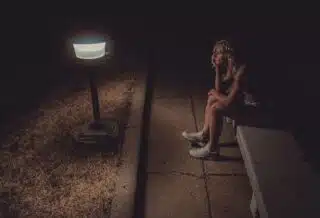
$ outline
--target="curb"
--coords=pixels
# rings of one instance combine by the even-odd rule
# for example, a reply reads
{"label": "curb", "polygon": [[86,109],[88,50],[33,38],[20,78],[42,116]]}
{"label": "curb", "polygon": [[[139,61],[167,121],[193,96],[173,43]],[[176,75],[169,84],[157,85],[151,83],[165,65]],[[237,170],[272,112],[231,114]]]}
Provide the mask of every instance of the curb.
{"label": "curb", "polygon": [[145,97],[147,78],[147,73],[143,72],[143,75],[137,77],[137,82],[134,87],[134,91],[128,124],[124,134],[124,141],[122,147],[120,161],[121,159],[121,165],[119,169],[118,178],[116,182],[115,191],[116,194],[112,200],[110,218],[126,218],[132,217],[134,213],[135,197],[137,178],[138,165],[139,161],[139,156],[140,138],[143,125],[143,112],[145,101]]}

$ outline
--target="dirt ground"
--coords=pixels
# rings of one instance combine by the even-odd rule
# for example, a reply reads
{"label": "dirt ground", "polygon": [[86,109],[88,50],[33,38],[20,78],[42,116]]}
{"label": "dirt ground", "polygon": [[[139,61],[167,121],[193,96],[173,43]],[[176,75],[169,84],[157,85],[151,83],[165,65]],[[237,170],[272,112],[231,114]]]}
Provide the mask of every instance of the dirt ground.
{"label": "dirt ground", "polygon": [[[72,142],[71,132],[79,126],[86,123],[92,119],[92,115],[90,94],[86,83],[80,82],[70,86],[60,87],[48,97],[46,101],[41,103],[38,109],[27,115],[22,116],[11,122],[11,131],[1,143],[2,147],[0,151],[0,217],[99,217],[108,215],[114,190],[118,167],[120,163],[119,155],[112,155],[101,152],[88,153],[87,155],[77,156],[75,146]],[[135,78],[133,73],[122,73],[108,76],[107,80],[102,77],[99,78],[99,97],[102,118],[114,118],[123,123],[127,122]]]}

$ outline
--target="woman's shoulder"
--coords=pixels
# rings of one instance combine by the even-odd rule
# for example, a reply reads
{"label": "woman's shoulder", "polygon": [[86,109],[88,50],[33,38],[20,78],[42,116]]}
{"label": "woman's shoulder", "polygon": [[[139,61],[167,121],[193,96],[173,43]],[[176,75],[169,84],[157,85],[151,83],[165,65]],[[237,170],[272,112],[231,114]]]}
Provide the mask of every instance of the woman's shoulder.
{"label": "woman's shoulder", "polygon": [[235,77],[236,79],[240,79],[247,71],[247,65],[244,63],[239,63],[241,64],[237,64],[235,68]]}

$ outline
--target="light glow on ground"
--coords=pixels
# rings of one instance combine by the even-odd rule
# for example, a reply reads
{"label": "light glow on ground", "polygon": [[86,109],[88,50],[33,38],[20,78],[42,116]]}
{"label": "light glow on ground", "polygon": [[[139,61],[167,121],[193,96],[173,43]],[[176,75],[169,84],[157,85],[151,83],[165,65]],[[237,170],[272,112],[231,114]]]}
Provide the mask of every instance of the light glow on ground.
{"label": "light glow on ground", "polygon": [[[114,195],[114,188],[116,180],[119,161],[119,156],[107,155],[97,152],[88,154],[84,157],[80,157],[72,151],[71,132],[92,119],[92,110],[89,90],[79,81],[72,87],[59,87],[58,91],[49,96],[48,100],[40,105],[38,109],[31,114],[23,117],[21,126],[10,134],[2,144],[3,148],[0,152],[1,161],[0,171],[5,173],[0,176],[1,191],[8,196],[1,199],[10,209],[10,214],[14,212],[21,217],[27,217],[31,214],[35,217],[102,217],[107,216],[110,210],[110,202]],[[102,118],[128,119],[124,116],[131,95],[134,82],[133,73],[127,72],[111,80],[100,81],[98,85],[101,114]],[[84,87],[79,90],[71,91],[75,87]]]}

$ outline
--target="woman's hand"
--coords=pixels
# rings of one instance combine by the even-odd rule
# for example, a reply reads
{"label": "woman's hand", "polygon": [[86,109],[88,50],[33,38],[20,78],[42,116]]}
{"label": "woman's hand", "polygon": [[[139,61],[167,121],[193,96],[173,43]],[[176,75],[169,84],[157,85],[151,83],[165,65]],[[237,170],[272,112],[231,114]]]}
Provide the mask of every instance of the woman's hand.
{"label": "woman's hand", "polygon": [[229,56],[228,59],[227,72],[224,78],[224,80],[230,79],[232,76],[234,64],[234,60],[232,56]]}
{"label": "woman's hand", "polygon": [[228,70],[232,70],[231,71],[233,70],[234,62],[234,58],[231,56],[229,56],[228,59]]}
{"label": "woman's hand", "polygon": [[211,58],[211,62],[212,68],[215,68],[214,53],[213,55],[212,53]]}
{"label": "woman's hand", "polygon": [[208,92],[208,96],[211,96],[216,97],[220,94],[214,89],[212,89]]}
{"label": "woman's hand", "polygon": [[230,102],[229,103],[229,99],[228,96],[221,94],[216,90],[215,89],[211,89],[208,93],[208,96],[211,97],[212,97],[217,100],[221,104],[225,106],[228,106]]}

